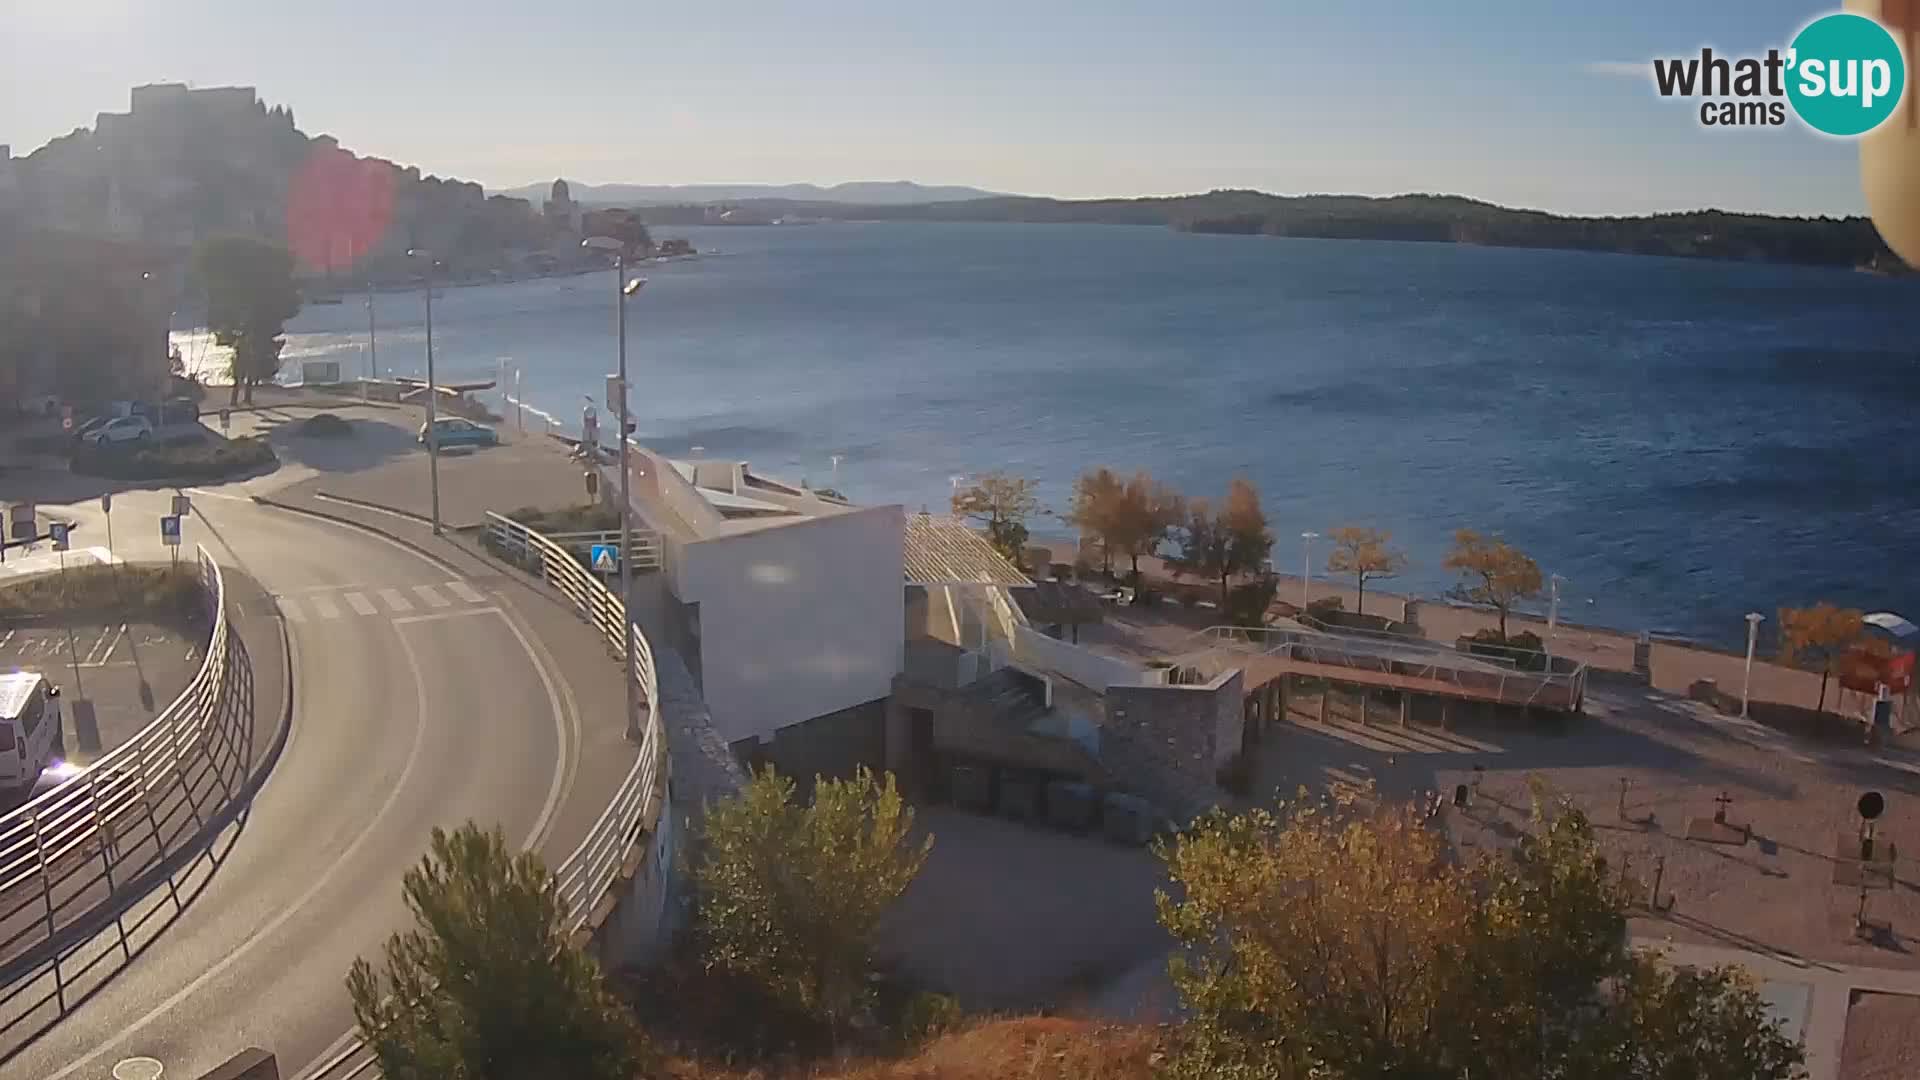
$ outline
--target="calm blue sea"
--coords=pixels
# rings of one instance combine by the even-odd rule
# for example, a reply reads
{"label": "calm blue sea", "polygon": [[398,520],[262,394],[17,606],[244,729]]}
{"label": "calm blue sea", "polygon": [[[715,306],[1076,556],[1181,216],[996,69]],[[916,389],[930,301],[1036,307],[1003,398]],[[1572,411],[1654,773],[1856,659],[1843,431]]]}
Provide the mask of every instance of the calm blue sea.
{"label": "calm blue sea", "polygon": [[[1826,599],[1920,616],[1920,462],[1912,435],[1920,394],[1920,284],[1844,271],[1453,246],[1183,235],[1148,227],[835,224],[813,227],[673,229],[713,255],[647,271],[651,281],[630,307],[634,400],[643,439],[672,452],[696,446],[865,500],[940,507],[955,476],[1004,467],[1036,477],[1048,502],[1063,509],[1075,473],[1092,465],[1147,469],[1191,494],[1218,494],[1236,472],[1258,481],[1280,542],[1276,562],[1297,565],[1300,531],[1361,522],[1391,530],[1414,564],[1393,589],[1432,592],[1448,582],[1438,563],[1456,526],[1496,530],[1566,578],[1567,618],[1740,641],[1742,612]],[[573,419],[613,365],[612,281],[604,275],[447,291],[434,310],[441,371],[454,376],[492,375],[501,359],[522,370],[527,398]],[[352,302],[307,310],[293,326],[289,358],[339,357],[351,373],[364,363],[365,308]],[[380,368],[408,373],[422,366],[421,294],[380,296]]]}

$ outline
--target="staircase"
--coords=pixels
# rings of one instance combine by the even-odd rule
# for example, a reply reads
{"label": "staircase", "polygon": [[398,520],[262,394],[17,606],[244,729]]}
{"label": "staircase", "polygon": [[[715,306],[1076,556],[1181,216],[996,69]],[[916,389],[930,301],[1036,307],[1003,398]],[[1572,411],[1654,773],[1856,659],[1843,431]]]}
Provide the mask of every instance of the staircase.
{"label": "staircase", "polygon": [[998,722],[1011,729],[1024,731],[1048,712],[1041,684],[1032,676],[1013,668],[1001,668],[965,688],[969,696],[986,703],[993,709]]}

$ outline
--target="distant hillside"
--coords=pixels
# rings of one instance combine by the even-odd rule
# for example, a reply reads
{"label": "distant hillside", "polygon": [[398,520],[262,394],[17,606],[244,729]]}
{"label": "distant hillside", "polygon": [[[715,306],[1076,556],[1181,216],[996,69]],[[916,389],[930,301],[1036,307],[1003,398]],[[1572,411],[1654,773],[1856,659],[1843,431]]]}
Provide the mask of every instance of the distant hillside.
{"label": "distant hillside", "polygon": [[[1201,195],[1128,199],[1070,200],[1007,196],[919,205],[850,205],[827,201],[740,200],[736,210],[764,219],[890,220],[1161,225],[1185,231],[1337,239],[1371,239],[1580,250],[1869,268],[1886,273],[1904,269],[1865,217],[1784,217],[1706,210],[1628,217],[1575,217],[1508,208],[1458,196],[1421,194],[1381,197],[1325,195],[1279,196],[1254,191],[1220,190]],[[648,220],[673,216],[669,209],[642,214]]]}
{"label": "distant hillside", "polygon": [[[895,206],[960,201],[995,197],[995,193],[964,186],[928,186],[906,181],[883,182],[848,182],[824,188],[813,184],[764,185],[760,184],[661,185],[570,183],[573,198],[582,204],[635,206],[702,204],[764,199],[884,206]],[[527,199],[537,206],[546,199],[551,183],[535,183],[508,190],[504,194]]]}

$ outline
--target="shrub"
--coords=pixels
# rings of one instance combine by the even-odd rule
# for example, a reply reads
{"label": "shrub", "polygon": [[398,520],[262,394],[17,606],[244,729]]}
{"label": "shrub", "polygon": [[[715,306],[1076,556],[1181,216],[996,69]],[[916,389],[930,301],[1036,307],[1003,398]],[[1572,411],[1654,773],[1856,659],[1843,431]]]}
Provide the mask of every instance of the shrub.
{"label": "shrub", "polygon": [[313,415],[302,422],[299,427],[299,434],[310,437],[331,438],[349,437],[354,433],[351,424],[335,414],[323,412]]}
{"label": "shrub", "polygon": [[821,1019],[834,1029],[869,1012],[874,940],[879,922],[919,872],[933,841],[914,843],[911,837],[913,815],[888,774],[882,782],[863,767],[851,781],[816,779],[811,804],[800,804],[793,781],[768,768],[757,773],[740,795],[707,809],[693,878],[696,901],[695,930],[707,969],[746,979],[786,1006]]}
{"label": "shrub", "polygon": [[1470,653],[1513,660],[1520,670],[1543,671],[1547,666],[1544,642],[1537,634],[1525,631],[1503,637],[1498,629],[1489,627],[1479,631],[1471,636]]}
{"label": "shrub", "polygon": [[252,436],[229,440],[196,440],[189,445],[164,445],[130,450],[85,446],[76,450],[70,467],[77,473],[134,481],[171,479],[184,480],[214,480],[277,463],[277,457],[265,437]]}
{"label": "shrub", "polygon": [[62,574],[43,575],[0,589],[0,616],[24,616],[86,611],[146,612],[166,617],[200,609],[201,599],[198,574],[187,566],[94,565],[72,567]]}
{"label": "shrub", "polygon": [[957,999],[948,995],[924,991],[910,995],[902,1007],[897,1027],[901,1038],[909,1044],[919,1043],[955,1031],[966,1017]]}
{"label": "shrub", "polygon": [[1338,596],[1327,596],[1310,600],[1307,609],[1307,614],[1312,617],[1317,617],[1334,612],[1344,611],[1344,600]]}
{"label": "shrub", "polygon": [[532,530],[546,534],[617,530],[620,524],[619,514],[615,509],[596,502],[554,509],[544,509],[525,507],[511,511],[506,517]]}

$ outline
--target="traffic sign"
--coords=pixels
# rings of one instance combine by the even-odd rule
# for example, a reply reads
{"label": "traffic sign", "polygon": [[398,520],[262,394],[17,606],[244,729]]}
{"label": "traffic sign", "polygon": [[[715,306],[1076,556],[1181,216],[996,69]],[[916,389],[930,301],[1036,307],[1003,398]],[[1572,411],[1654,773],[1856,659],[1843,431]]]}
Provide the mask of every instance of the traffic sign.
{"label": "traffic sign", "polygon": [[37,507],[31,503],[14,503],[8,513],[12,536],[17,540],[31,540],[37,537]]}
{"label": "traffic sign", "polygon": [[590,562],[593,570],[597,572],[610,573],[618,569],[618,555],[617,546],[613,544],[592,544],[590,555]]}
{"label": "traffic sign", "polygon": [[180,518],[191,515],[191,502],[190,497],[182,493],[176,493],[172,498],[172,514]]}
{"label": "traffic sign", "polygon": [[176,515],[168,515],[160,517],[161,534],[163,543],[170,547],[178,547],[181,543],[181,518]]}
{"label": "traffic sign", "polygon": [[69,549],[69,535],[70,525],[62,522],[54,522],[49,524],[49,538],[55,551],[65,551]]}

